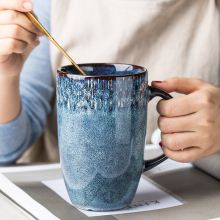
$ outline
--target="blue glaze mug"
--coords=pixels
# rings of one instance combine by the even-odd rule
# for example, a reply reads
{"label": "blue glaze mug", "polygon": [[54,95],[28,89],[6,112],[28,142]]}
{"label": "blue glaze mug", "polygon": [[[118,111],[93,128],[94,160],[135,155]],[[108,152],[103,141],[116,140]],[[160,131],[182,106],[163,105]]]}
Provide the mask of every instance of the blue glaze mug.
{"label": "blue glaze mug", "polygon": [[146,161],[144,159],[144,152],[146,133],[147,111],[148,102],[156,96],[159,96],[166,100],[172,98],[169,94],[155,87],[148,86],[148,73],[146,69],[139,66],[124,64],[82,64],[79,65],[86,74],[86,76],[81,75],[72,65],[60,67],[57,71],[57,94],[58,136],[59,150],[63,176],[70,199],[75,207],[86,210],[99,211],[104,211],[121,209],[129,205],[132,201],[136,192],[140,178],[142,173],[154,167],[168,158],[164,154],[157,158]]}

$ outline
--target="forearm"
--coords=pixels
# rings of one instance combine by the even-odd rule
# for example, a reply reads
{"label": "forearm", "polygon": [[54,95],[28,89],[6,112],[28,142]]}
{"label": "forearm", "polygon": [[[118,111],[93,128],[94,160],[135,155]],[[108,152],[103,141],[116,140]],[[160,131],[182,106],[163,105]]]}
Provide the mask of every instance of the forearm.
{"label": "forearm", "polygon": [[[17,160],[25,151],[41,134],[46,124],[46,118],[51,109],[50,102],[54,94],[53,81],[50,63],[49,42],[47,38],[43,37],[41,40],[41,44],[36,48],[32,52],[21,69],[13,75],[20,75],[20,78],[0,78],[0,165],[12,163],[12,162]],[[39,16],[41,23],[45,26],[48,31],[50,31],[50,21],[49,0],[40,1],[34,0],[36,14]],[[13,73],[9,67],[13,66],[17,68],[18,66],[14,61],[7,66],[7,77]],[[0,63],[0,73],[4,71]]]}
{"label": "forearm", "polygon": [[21,108],[21,101],[19,89],[19,76],[7,77],[2,74],[2,76],[0,73],[0,124],[4,124],[12,121],[18,116]]}
{"label": "forearm", "polygon": [[0,165],[3,165],[11,163],[15,161],[19,156],[23,154],[23,153],[28,147],[31,144],[34,137],[31,128],[31,126],[29,118],[23,107],[22,107],[18,117],[14,120],[8,123],[4,124],[0,124]]}

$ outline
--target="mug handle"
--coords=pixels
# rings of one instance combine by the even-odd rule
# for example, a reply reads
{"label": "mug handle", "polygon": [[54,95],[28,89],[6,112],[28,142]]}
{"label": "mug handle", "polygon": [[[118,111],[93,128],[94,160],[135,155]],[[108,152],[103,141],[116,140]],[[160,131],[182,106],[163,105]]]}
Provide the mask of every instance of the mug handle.
{"label": "mug handle", "polygon": [[[164,100],[168,100],[174,97],[171,96],[171,95],[164,91],[160,89],[155,87],[149,86],[150,94],[149,100],[148,102],[152,100],[153,98],[158,96],[164,99]],[[147,171],[153,168],[161,163],[167,159],[168,159],[164,154],[156,158],[149,160],[145,160],[144,163],[144,167],[143,172]]]}

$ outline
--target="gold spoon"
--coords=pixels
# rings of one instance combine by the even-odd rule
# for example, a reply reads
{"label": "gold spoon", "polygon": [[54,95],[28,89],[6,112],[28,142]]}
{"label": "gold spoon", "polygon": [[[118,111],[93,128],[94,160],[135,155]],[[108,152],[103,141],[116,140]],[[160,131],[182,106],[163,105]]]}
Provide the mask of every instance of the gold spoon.
{"label": "gold spoon", "polygon": [[75,67],[81,74],[86,75],[83,71],[71,58],[64,50],[53,38],[49,33],[38,20],[35,16],[33,12],[24,12],[25,14],[34,25],[49,39],[63,54]]}

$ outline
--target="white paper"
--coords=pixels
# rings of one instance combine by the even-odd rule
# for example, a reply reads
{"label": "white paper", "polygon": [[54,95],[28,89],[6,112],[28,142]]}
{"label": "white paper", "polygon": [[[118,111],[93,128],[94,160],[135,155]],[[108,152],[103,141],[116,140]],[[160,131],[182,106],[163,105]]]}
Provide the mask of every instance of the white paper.
{"label": "white paper", "polygon": [[[100,212],[86,211],[79,209],[79,210],[85,214],[90,217],[95,216],[114,215],[117,214],[122,214],[136,212],[146,211],[167,208],[182,205],[183,203],[168,194],[151,183],[142,177],[139,184],[136,194],[132,203],[131,203],[129,208],[117,211]],[[64,180],[62,179],[55,179],[57,180],[52,180],[42,181],[43,185],[44,184],[55,192],[66,201],[71,204],[72,204],[69,197],[65,187]]]}
{"label": "white paper", "polygon": [[33,199],[27,194],[22,190],[14,184],[2,174],[0,172],[0,190],[13,200],[22,207],[29,212],[38,219],[43,220],[58,220],[60,219],[55,216],[44,207]]}

